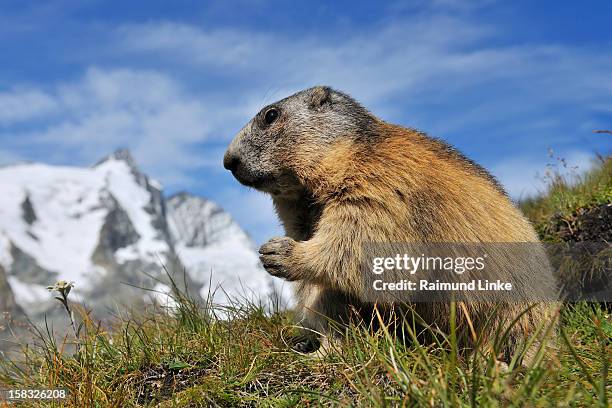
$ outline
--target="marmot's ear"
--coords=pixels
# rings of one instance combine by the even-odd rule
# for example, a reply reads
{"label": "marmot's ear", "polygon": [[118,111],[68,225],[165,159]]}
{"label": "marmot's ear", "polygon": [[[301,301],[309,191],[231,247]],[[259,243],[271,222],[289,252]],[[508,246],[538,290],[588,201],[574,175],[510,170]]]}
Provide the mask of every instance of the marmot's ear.
{"label": "marmot's ear", "polygon": [[313,88],[311,94],[311,99],[310,104],[311,108],[315,109],[319,109],[325,105],[331,103],[331,88],[324,86],[318,86]]}

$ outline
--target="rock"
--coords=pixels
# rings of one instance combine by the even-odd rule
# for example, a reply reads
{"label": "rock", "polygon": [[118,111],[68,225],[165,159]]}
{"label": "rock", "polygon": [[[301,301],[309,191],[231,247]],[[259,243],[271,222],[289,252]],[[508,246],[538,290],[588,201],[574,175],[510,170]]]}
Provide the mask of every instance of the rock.
{"label": "rock", "polygon": [[[16,302],[12,290],[8,282],[4,268],[0,264],[0,313],[4,318],[4,319],[9,318],[7,315],[11,317],[19,317],[23,316],[23,311],[20,306]],[[0,326],[3,326],[2,321],[3,319],[0,319]]]}

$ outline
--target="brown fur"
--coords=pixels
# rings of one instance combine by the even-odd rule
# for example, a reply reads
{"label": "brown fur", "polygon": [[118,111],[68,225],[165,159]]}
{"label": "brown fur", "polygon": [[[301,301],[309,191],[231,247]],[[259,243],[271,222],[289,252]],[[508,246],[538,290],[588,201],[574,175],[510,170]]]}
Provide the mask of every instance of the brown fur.
{"label": "brown fur", "polygon": [[[296,282],[299,307],[303,314],[303,324],[314,331],[328,332],[328,319],[346,323],[354,312],[371,313],[373,304],[364,301],[365,283],[360,267],[365,242],[447,242],[468,243],[491,242],[539,242],[533,228],[496,183],[486,172],[445,144],[416,131],[387,123],[373,117],[366,131],[373,136],[366,140],[351,134],[326,141],[305,137],[277,150],[274,154],[279,163],[286,163],[295,181],[295,187],[285,193],[272,190],[272,198],[288,237],[273,239],[261,247],[262,259],[269,273]],[[532,310],[519,318],[511,333],[508,349],[551,317],[551,308],[544,304],[534,304]],[[472,324],[476,330],[482,329],[486,316],[495,306],[484,302],[466,302],[457,308],[459,327]],[[417,303],[413,307],[427,323],[448,331],[450,312],[450,303]],[[495,322],[511,321],[528,307],[527,301],[497,305]],[[535,270],[533,290],[537,291],[538,284],[549,285],[549,275],[538,276]],[[311,132],[307,123],[300,132]],[[286,126],[284,119],[277,126]]]}

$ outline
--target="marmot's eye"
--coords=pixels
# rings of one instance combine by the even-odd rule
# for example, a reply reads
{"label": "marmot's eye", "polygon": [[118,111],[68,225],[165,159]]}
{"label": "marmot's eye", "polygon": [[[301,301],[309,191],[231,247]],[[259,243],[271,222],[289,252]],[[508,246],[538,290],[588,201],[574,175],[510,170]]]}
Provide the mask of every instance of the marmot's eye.
{"label": "marmot's eye", "polygon": [[271,124],[277,119],[279,115],[279,111],[274,108],[270,108],[272,109],[267,110],[264,116],[264,120],[267,125]]}

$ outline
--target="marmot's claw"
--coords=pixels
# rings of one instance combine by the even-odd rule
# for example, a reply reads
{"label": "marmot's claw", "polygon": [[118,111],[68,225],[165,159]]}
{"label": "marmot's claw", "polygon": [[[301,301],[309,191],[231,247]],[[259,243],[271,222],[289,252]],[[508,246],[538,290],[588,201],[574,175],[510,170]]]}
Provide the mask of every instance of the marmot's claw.
{"label": "marmot's claw", "polygon": [[293,281],[295,280],[285,267],[277,266],[268,266],[264,265],[264,267],[269,274],[275,277],[283,279],[289,281]]}
{"label": "marmot's claw", "polygon": [[279,257],[275,255],[261,255],[260,259],[263,265],[267,272],[273,276],[284,279],[290,281],[296,280],[294,279],[286,265],[284,265]]}
{"label": "marmot's claw", "polygon": [[277,237],[270,240],[259,248],[259,253],[261,254],[260,259],[264,267],[271,275],[288,280],[296,280],[290,275],[289,258],[296,242],[290,238],[284,237]]}

